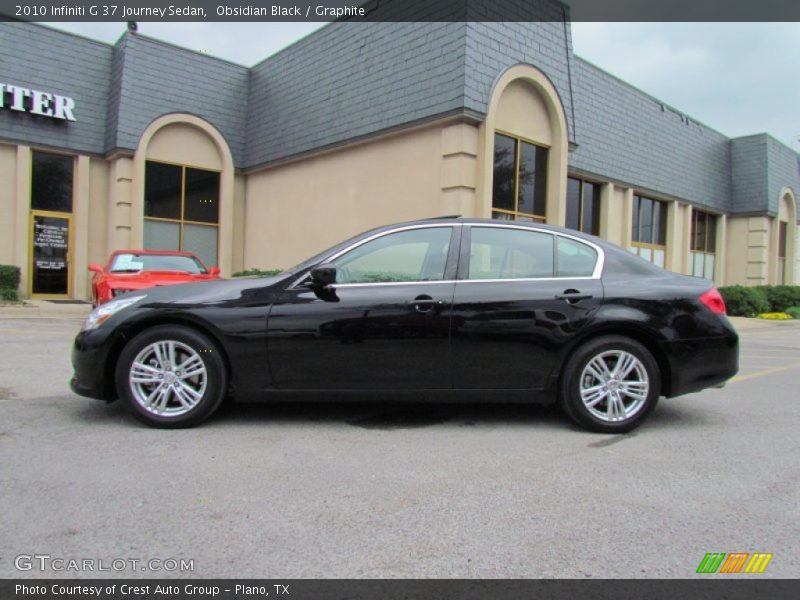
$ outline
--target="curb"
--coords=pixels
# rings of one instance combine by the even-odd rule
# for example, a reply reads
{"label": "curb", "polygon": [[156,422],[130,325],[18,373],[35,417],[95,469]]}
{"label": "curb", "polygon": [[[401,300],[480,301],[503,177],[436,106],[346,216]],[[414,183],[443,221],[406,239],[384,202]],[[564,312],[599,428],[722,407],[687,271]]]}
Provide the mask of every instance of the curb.
{"label": "curb", "polygon": [[32,300],[28,299],[19,304],[0,304],[0,318],[59,318],[84,319],[91,311],[91,304],[59,304],[41,300]]}
{"label": "curb", "polygon": [[774,327],[790,327],[800,325],[800,320],[773,320],[753,318],[728,316],[728,318],[737,330],[754,329],[768,329]]}

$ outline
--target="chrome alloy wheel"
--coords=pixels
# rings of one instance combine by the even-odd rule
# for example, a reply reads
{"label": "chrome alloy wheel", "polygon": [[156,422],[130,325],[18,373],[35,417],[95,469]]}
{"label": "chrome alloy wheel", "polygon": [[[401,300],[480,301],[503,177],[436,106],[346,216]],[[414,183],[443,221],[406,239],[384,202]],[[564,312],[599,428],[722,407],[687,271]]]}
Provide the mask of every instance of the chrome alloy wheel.
{"label": "chrome alloy wheel", "polygon": [[648,396],[650,384],[646,368],[640,360],[632,354],[621,350],[612,350],[599,353],[588,362],[582,372],[580,382],[580,395],[584,405],[591,415],[605,422],[619,422],[631,418],[643,408]]}
{"label": "chrome alloy wheel", "polygon": [[160,416],[175,417],[185,414],[194,408],[204,396],[208,381],[207,371],[203,360],[195,350],[182,342],[171,340],[163,340],[148,345],[140,351],[133,361],[129,370],[128,377],[130,388],[136,402],[147,411]]}

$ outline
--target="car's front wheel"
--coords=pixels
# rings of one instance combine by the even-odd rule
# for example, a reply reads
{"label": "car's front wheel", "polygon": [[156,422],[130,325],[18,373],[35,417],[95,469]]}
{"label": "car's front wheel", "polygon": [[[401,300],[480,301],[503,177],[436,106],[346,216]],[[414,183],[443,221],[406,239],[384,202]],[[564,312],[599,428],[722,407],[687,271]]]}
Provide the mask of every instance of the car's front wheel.
{"label": "car's front wheel", "polygon": [[635,340],[620,336],[605,336],[591,340],[576,350],[567,362],[560,387],[560,403],[564,410],[576,423],[589,430],[606,433],[621,433],[629,431],[638,426],[657,403],[661,386],[658,364],[648,350]]}
{"label": "car's front wheel", "polygon": [[151,426],[167,428],[191,427],[207,419],[221,404],[227,388],[227,375],[224,362],[216,345],[205,335],[193,329],[176,325],[161,325],[142,331],[126,345],[119,358],[116,370],[116,384],[119,395],[136,417]]}

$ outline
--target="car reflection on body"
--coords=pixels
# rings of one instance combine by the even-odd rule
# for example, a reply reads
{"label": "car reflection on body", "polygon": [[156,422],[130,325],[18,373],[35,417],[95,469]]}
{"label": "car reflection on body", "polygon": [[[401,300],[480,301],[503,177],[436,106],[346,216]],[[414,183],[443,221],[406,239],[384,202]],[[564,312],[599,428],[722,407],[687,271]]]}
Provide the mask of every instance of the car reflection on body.
{"label": "car reflection on body", "polygon": [[412,399],[558,403],[575,422],[592,431],[625,432],[640,424],[660,399],[721,385],[738,371],[738,336],[726,317],[723,300],[710,281],[670,273],[598,238],[569,230],[532,223],[443,218],[382,227],[354,237],[277,276],[191,284],[128,294],[97,308],[89,317],[74,343],[72,389],[80,394],[110,401],[119,398],[146,424],[162,427],[195,426],[210,416],[228,395],[241,402],[299,399],[322,391],[328,399]]}

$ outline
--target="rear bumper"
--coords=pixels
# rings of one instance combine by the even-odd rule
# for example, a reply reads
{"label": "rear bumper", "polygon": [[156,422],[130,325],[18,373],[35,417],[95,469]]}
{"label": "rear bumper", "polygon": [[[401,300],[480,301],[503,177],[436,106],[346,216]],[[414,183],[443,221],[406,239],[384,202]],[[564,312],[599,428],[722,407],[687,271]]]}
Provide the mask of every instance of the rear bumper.
{"label": "rear bumper", "polygon": [[670,363],[671,378],[668,393],[669,398],[713,387],[720,388],[739,371],[738,360],[739,350],[738,335],[732,334],[720,337],[673,341],[662,343],[662,348]]}

